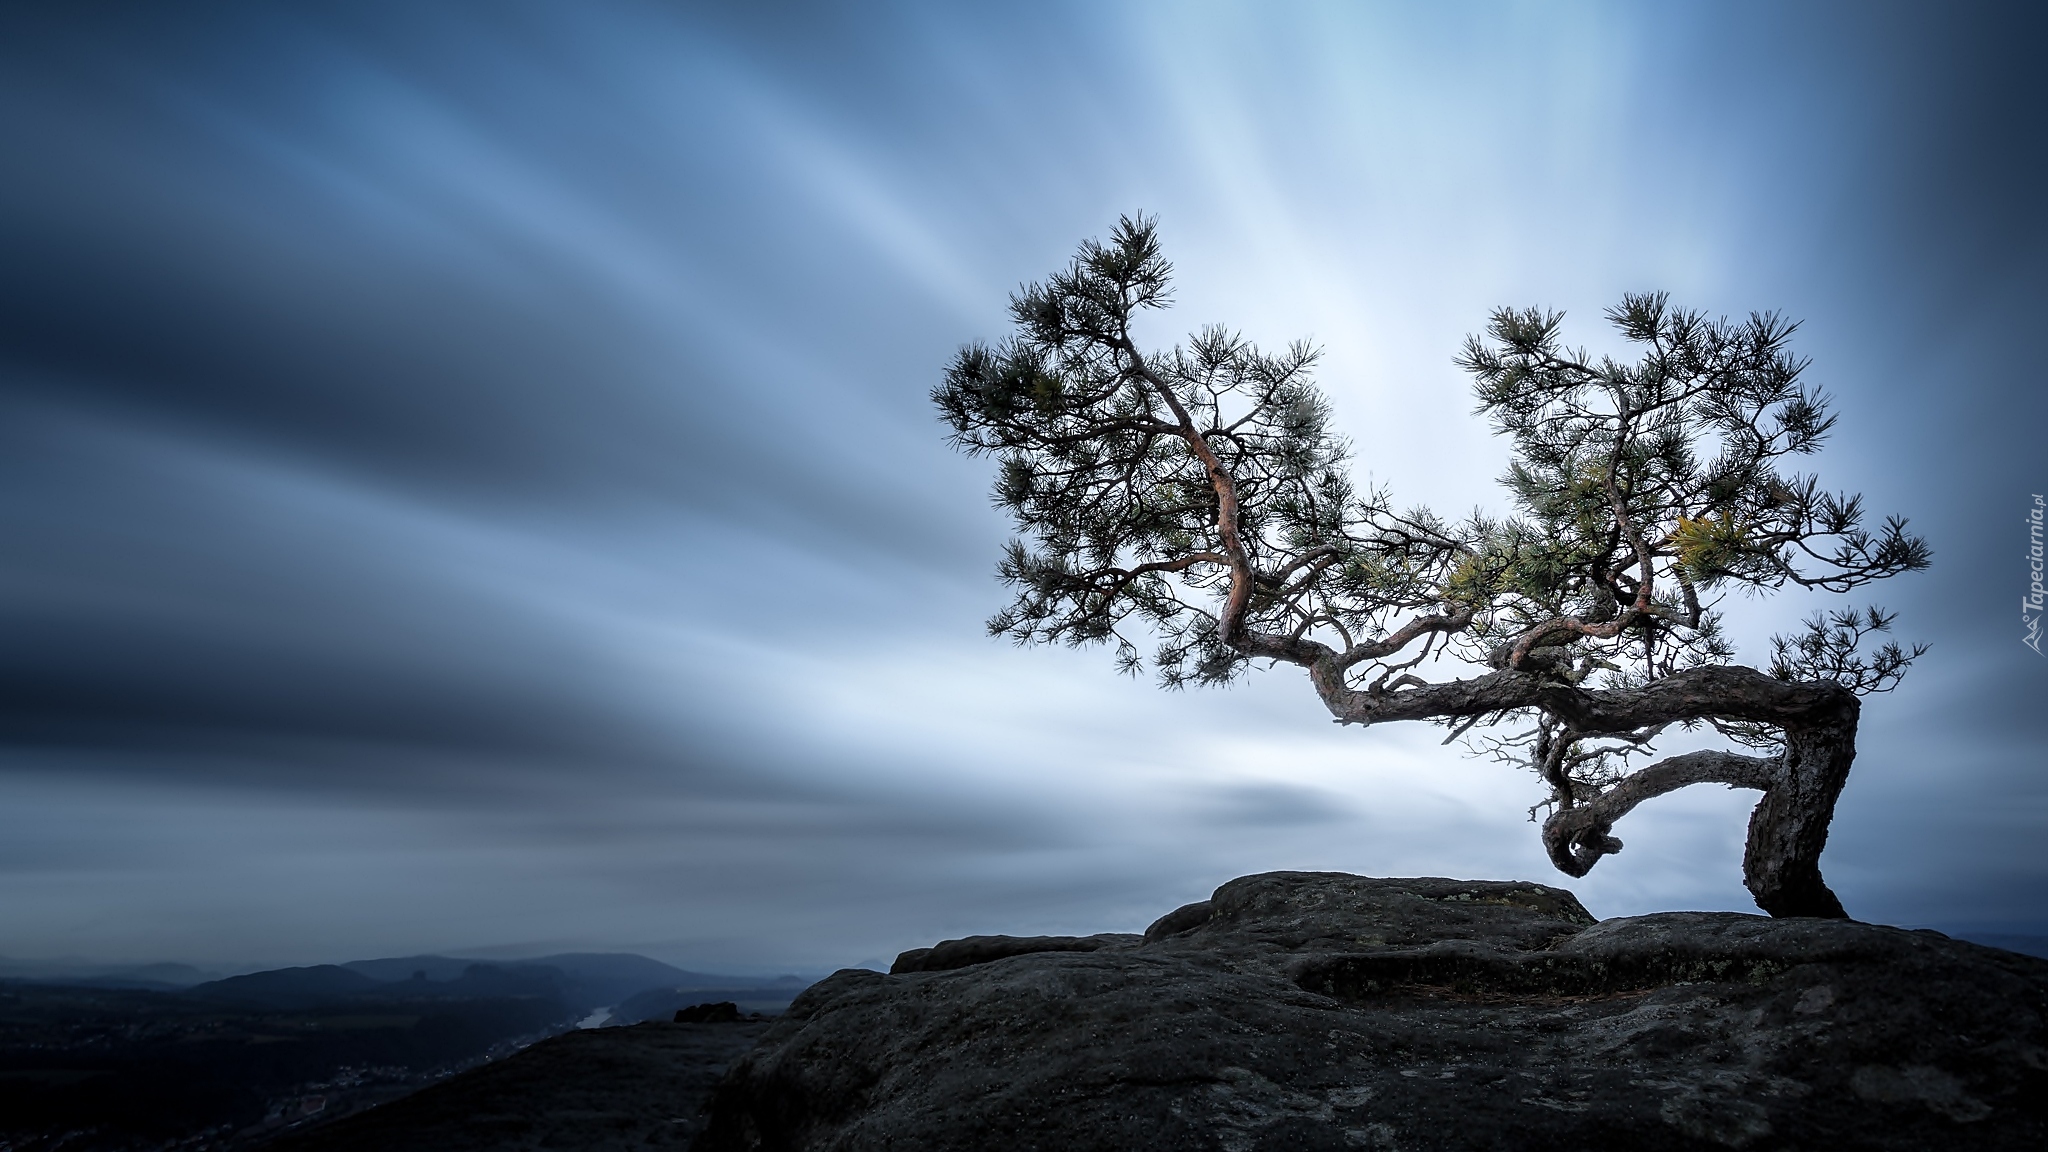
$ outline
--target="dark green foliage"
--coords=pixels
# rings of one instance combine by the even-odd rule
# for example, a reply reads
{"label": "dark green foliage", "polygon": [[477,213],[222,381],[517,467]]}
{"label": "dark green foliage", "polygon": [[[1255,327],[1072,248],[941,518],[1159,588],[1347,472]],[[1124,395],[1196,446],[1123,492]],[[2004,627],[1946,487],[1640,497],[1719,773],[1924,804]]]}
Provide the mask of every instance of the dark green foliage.
{"label": "dark green foliage", "polygon": [[[1807,365],[1787,348],[1795,327],[1770,314],[1731,324],[1670,306],[1662,294],[1630,295],[1606,317],[1643,355],[1631,365],[1564,348],[1557,313],[1500,310],[1457,360],[1473,377],[1480,410],[1514,446],[1506,485],[1518,515],[1451,524],[1423,509],[1396,515],[1383,492],[1356,490],[1347,477],[1348,446],[1329,429],[1329,406],[1310,378],[1318,352],[1301,342],[1274,356],[1219,327],[1196,333],[1187,346],[1148,356],[1131,339],[1132,317],[1170,303],[1170,274],[1151,219],[1123,218],[1109,243],[1086,242],[1068,268],[1012,299],[1016,333],[1005,343],[963,348],[933,395],[960,448],[1001,461],[994,495],[1020,528],[998,570],[1018,595],[989,628],[1019,641],[1112,642],[1126,671],[1143,666],[1131,624],[1157,636],[1156,666],[1166,684],[1229,679],[1253,653],[1216,633],[1232,560],[1218,521],[1218,485],[1190,441],[1198,433],[1235,489],[1237,528],[1254,585],[1243,623],[1246,632],[1320,641],[1339,654],[1372,644],[1411,613],[1468,610],[1467,626],[1430,632],[1422,642],[1495,667],[1542,665],[1576,683],[1627,684],[1730,658],[1713,604],[1725,587],[1777,588],[1789,582],[1838,592],[1928,564],[1929,549],[1897,520],[1867,532],[1859,497],[1822,492],[1814,478],[1780,470],[1784,459],[1817,451],[1835,422],[1826,397],[1800,382]],[[1355,678],[1406,673],[1415,658],[1362,661]],[[1894,681],[1911,654],[1882,657],[1885,672],[1858,685]]]}
{"label": "dark green foliage", "polygon": [[1769,674],[1786,682],[1831,679],[1861,693],[1888,691],[1895,687],[1912,661],[1927,650],[1917,643],[1909,653],[1894,642],[1887,642],[1866,658],[1859,650],[1862,639],[1873,633],[1888,632],[1895,615],[1872,607],[1861,613],[1851,608],[1816,614],[1804,622],[1804,631],[1794,636],[1773,636],[1774,654]]}
{"label": "dark green foliage", "polygon": [[1764,313],[1735,324],[1671,306],[1662,293],[1630,295],[1606,316],[1622,337],[1643,349],[1634,365],[1563,348],[1558,337],[1560,315],[1498,310],[1484,338],[1471,337],[1458,361],[1474,378],[1480,409],[1513,444],[1513,462],[1504,480],[1523,518],[1504,524],[1487,539],[1490,611],[1475,631],[1503,644],[1561,617],[1606,624],[1640,601],[1632,626],[1613,638],[1580,637],[1581,661],[1631,659],[1647,677],[1729,658],[1706,593],[1732,585],[1768,590],[1790,583],[1837,592],[1928,565],[1930,550],[1895,518],[1874,534],[1862,528],[1861,497],[1822,492],[1814,478],[1779,470],[1785,458],[1817,452],[1834,422],[1826,396],[1800,382],[1808,364],[1787,349],[1796,326]]}
{"label": "dark green foliage", "polygon": [[1199,431],[1235,484],[1238,531],[1260,581],[1254,619],[1275,627],[1294,627],[1304,610],[1325,625],[1369,634],[1390,609],[1428,605],[1458,542],[1429,536],[1434,522],[1416,527],[1421,546],[1405,550],[1380,539],[1373,525],[1386,512],[1376,498],[1356,493],[1344,471],[1348,448],[1328,427],[1328,405],[1310,380],[1317,352],[1301,342],[1274,356],[1217,327],[1162,355],[1144,358],[1132,343],[1127,324],[1138,310],[1165,306],[1170,268],[1160,256],[1152,221],[1125,218],[1109,245],[1087,243],[1067,270],[1018,294],[1011,305],[1018,333],[1002,345],[964,348],[933,395],[961,449],[1001,461],[994,495],[1026,535],[1007,548],[999,574],[1018,591],[1014,602],[990,621],[990,631],[1022,641],[1115,642],[1122,667],[1135,672],[1143,658],[1122,629],[1133,622],[1151,626],[1160,639],[1156,663],[1166,683],[1227,680],[1244,656],[1217,641],[1214,602],[1230,566],[1219,532],[1217,486],[1183,435],[1183,420]]}

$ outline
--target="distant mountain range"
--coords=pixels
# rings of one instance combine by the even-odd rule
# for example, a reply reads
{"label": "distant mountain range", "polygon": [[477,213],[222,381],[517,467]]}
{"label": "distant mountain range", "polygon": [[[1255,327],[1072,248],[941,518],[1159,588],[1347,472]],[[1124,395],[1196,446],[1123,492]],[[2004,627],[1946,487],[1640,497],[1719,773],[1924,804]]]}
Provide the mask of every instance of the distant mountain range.
{"label": "distant mountain range", "polygon": [[276,969],[205,982],[185,989],[183,995],[220,1003],[302,1010],[315,1004],[369,999],[438,1000],[552,997],[581,1012],[613,1006],[652,992],[689,1001],[691,992],[716,990],[724,1000],[744,992],[748,999],[786,1004],[810,982],[793,975],[764,980],[690,972],[635,954],[571,953],[514,962],[490,962],[432,955],[353,961],[345,964]]}
{"label": "distant mountain range", "polygon": [[74,959],[34,961],[12,960],[0,956],[0,979],[81,987],[125,988],[158,991],[176,990],[219,978],[221,973],[179,963],[157,963],[130,965],[102,964]]}
{"label": "distant mountain range", "polygon": [[646,992],[691,1001],[692,992],[720,992],[717,998],[786,1003],[812,981],[792,974],[768,979],[691,972],[633,953],[565,953],[515,961],[492,961],[432,955],[355,960],[342,964],[275,969],[225,977],[185,964],[97,965],[82,961],[29,962],[0,959],[0,979],[56,985],[174,991],[213,1002],[296,1010],[315,1004],[363,999],[441,1000],[549,996],[582,1011],[618,1005]]}
{"label": "distant mountain range", "polygon": [[515,961],[481,961],[432,955],[347,962],[342,967],[380,981],[406,980],[421,972],[428,981],[454,980],[473,965],[487,965],[508,969],[543,968],[558,970],[591,1006],[613,1005],[639,992],[657,988],[683,991],[768,988],[787,989],[790,998],[813,981],[790,974],[769,979],[709,974],[681,969],[640,955],[625,953],[566,953]]}
{"label": "distant mountain range", "polygon": [[179,993],[188,998],[241,1007],[260,1007],[299,1012],[319,1005],[353,1003],[367,1000],[417,1002],[462,1000],[549,999],[582,1011],[594,1006],[589,1000],[590,992],[554,968],[471,964],[452,980],[431,981],[422,974],[400,981],[376,980],[345,967],[333,965],[281,969],[235,976],[190,987]]}

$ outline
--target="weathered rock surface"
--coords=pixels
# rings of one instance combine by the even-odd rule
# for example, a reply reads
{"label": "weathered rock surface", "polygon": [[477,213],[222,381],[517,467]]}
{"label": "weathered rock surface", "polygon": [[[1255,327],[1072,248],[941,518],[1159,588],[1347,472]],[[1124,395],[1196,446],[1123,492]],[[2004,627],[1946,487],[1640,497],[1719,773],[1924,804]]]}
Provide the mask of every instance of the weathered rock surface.
{"label": "weathered rock surface", "polygon": [[1778,920],[1732,913],[1676,913],[1596,922],[1568,892],[1531,884],[1274,872],[1236,880],[1136,937],[971,938],[905,954],[892,974],[845,970],[807,990],[718,1086],[699,1152],[795,1150],[1368,1149],[2048,1149],[2048,961],[1899,929],[1828,920]]}

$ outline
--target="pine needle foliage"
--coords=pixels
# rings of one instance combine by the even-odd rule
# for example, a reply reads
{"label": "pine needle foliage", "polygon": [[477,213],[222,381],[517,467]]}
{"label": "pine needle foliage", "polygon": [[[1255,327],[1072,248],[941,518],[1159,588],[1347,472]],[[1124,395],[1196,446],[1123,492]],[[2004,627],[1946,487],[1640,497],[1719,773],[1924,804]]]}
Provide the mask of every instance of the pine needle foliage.
{"label": "pine needle foliage", "polygon": [[[1815,862],[1853,747],[1855,696],[1890,690],[1924,647],[1860,649],[1893,621],[1882,608],[1840,609],[1775,642],[1769,675],[1735,665],[1717,607],[1730,590],[1766,594],[1792,585],[1837,594],[1929,565],[1931,549],[1897,517],[1867,528],[1861,496],[1827,491],[1792,464],[1822,448],[1835,424],[1830,398],[1803,380],[1810,364],[1790,349],[1797,326],[1767,312],[1733,322],[1671,305],[1664,293],[1628,294],[1605,318],[1636,357],[1627,362],[1565,346],[1560,313],[1501,308],[1455,359],[1472,380],[1478,411],[1510,445],[1509,515],[1448,520],[1350,480],[1350,453],[1313,378],[1319,352],[1304,341],[1267,353],[1228,328],[1210,327],[1163,351],[1140,349],[1131,329],[1138,316],[1170,306],[1172,273],[1152,218],[1123,217],[1106,242],[1086,241],[1066,268],[1014,295],[1010,337],[960,349],[932,396],[957,448],[998,462],[994,496],[1018,529],[997,569],[1014,598],[988,622],[989,632],[1023,643],[1108,644],[1126,673],[1152,668],[1166,687],[1230,682],[1259,660],[1299,665],[1340,722],[1428,719],[1463,733],[1512,720],[1522,727],[1484,746],[1534,768],[1550,787],[1544,837],[1558,866],[1577,875],[1620,847],[1607,828],[1643,797],[1708,780],[1765,790],[1771,837],[1752,829],[1750,884],[1764,906],[1839,915]],[[1633,768],[1670,724],[1712,726],[1767,758],[1700,753]],[[1480,674],[1430,682],[1416,669],[1444,658]],[[1792,777],[1827,772],[1819,792]]]}

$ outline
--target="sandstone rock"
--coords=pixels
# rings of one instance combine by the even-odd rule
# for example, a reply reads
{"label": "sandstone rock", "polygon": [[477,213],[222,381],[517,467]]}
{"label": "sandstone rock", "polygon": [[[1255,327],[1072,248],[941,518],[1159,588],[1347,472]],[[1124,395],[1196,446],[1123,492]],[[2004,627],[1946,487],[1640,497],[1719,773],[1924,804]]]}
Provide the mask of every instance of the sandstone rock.
{"label": "sandstone rock", "polygon": [[1375,1149],[2039,1149],[2048,1146],[2048,962],[1918,932],[1841,921],[1772,919],[1732,913],[1676,913],[1596,922],[1568,892],[1532,884],[1275,872],[1226,883],[1210,901],[1170,912],[1141,937],[969,938],[906,954],[892,974],[845,970],[809,989],[720,1083],[698,1150],[792,1150]]}
{"label": "sandstone rock", "polygon": [[898,956],[891,968],[891,974],[945,971],[1020,955],[1051,952],[1091,952],[1106,947],[1139,943],[1144,937],[1125,934],[1103,934],[1089,937],[1054,936],[1027,937],[979,936],[943,941],[932,947],[907,951]]}

